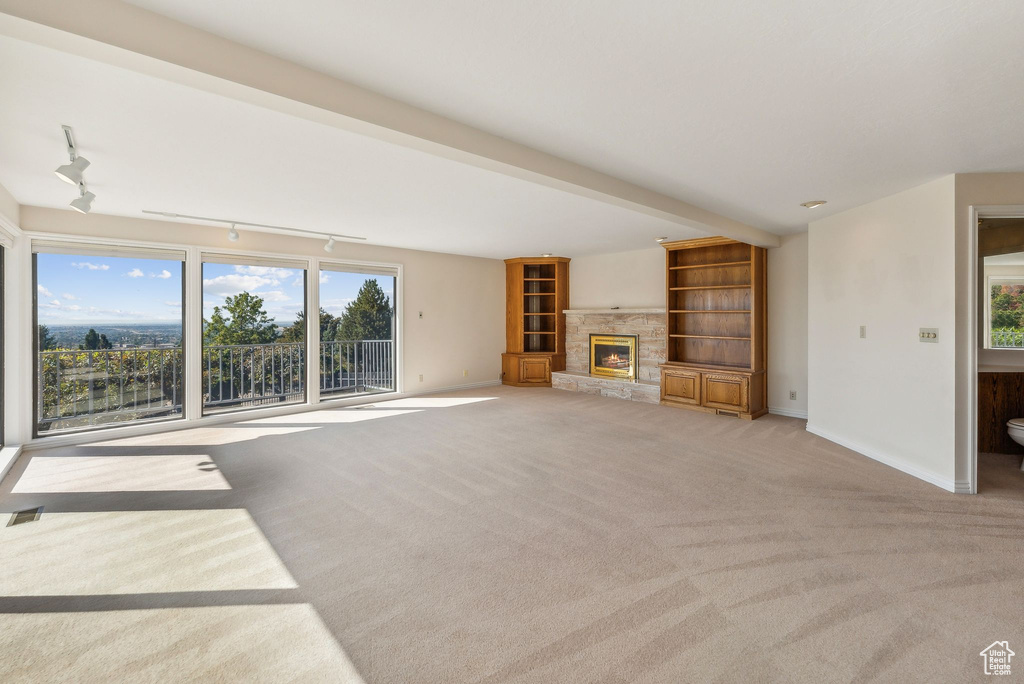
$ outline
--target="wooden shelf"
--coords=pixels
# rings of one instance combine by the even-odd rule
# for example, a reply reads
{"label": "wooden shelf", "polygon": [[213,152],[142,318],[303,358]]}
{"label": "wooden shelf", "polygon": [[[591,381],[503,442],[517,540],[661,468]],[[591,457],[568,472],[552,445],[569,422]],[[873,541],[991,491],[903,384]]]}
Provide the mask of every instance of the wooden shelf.
{"label": "wooden shelf", "polygon": [[669,267],[669,270],[679,270],[702,269],[733,266],[746,265],[752,264],[748,259],[743,261],[737,261],[717,263],[712,263],[698,264],[675,266]]}
{"label": "wooden shelf", "polygon": [[524,331],[524,335],[554,335],[557,333],[553,331],[548,332],[542,331]]}
{"label": "wooden shelf", "polygon": [[523,293],[525,297],[526,296],[555,296],[556,293],[552,292],[548,293]]}
{"label": "wooden shelf", "polygon": [[524,282],[554,282],[557,280],[554,278],[523,278]]}
{"label": "wooden shelf", "polygon": [[677,287],[670,287],[669,291],[683,291],[704,290],[727,289],[751,289],[751,283],[747,283],[745,284],[717,285]]}
{"label": "wooden shelf", "polygon": [[669,338],[687,338],[700,339],[723,340],[750,341],[750,337],[723,336],[709,335],[681,334],[669,334]]}
{"label": "wooden shelf", "polygon": [[732,310],[669,310],[668,313],[697,314],[721,314],[725,313],[736,314],[749,314],[752,312],[748,309],[736,309]]}
{"label": "wooden shelf", "polygon": [[530,312],[522,314],[525,316],[554,316],[557,314],[553,312],[528,313]]}

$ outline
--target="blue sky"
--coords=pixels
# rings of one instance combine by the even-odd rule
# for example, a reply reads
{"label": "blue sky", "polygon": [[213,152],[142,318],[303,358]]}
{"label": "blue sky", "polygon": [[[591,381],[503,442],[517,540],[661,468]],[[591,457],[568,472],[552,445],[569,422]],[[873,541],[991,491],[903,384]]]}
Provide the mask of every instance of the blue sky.
{"label": "blue sky", "polygon": [[38,319],[41,323],[52,324],[148,323],[172,323],[181,321],[182,277],[181,262],[161,260],[112,257],[100,257],[47,254],[37,254]]}
{"label": "blue sky", "polygon": [[[181,262],[173,261],[116,257],[95,257],[49,254],[38,254],[38,279],[39,322],[51,325],[117,323],[172,323],[181,321],[182,272]],[[290,325],[304,305],[303,271],[299,269],[206,263],[203,267],[203,316],[209,318],[214,306],[223,305],[226,297],[246,291],[263,297],[265,311],[282,326]],[[389,277],[322,271],[320,275],[321,307],[339,317],[367,278],[375,278],[393,302],[393,279]]]}

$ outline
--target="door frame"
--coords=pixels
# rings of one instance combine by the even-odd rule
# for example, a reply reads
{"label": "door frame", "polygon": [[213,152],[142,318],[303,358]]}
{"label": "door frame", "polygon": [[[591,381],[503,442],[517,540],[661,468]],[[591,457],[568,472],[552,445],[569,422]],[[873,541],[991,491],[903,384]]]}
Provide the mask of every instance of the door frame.
{"label": "door frame", "polygon": [[968,489],[971,494],[977,494],[978,474],[978,361],[980,343],[979,309],[978,303],[984,270],[979,268],[979,218],[1024,218],[1024,205],[970,205],[969,210],[969,225],[970,229],[968,279],[969,295],[967,299],[967,319],[968,351],[967,366],[970,372],[967,390],[967,431],[969,448]]}

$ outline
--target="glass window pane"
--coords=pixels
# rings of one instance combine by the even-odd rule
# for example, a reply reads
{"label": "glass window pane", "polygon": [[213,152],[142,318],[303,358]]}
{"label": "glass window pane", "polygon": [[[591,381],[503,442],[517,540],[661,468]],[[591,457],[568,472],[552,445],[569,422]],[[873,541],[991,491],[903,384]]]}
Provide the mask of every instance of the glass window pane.
{"label": "glass window pane", "polygon": [[179,260],[45,253],[35,254],[37,343],[35,412],[37,433],[41,434],[181,417],[184,382],[182,348],[183,261]]}
{"label": "glass window pane", "polygon": [[392,276],[338,271],[332,264],[331,270],[321,270],[319,276],[320,304],[320,394],[323,399],[358,394],[390,392],[395,390],[395,300],[396,278]]}
{"label": "glass window pane", "polygon": [[300,268],[205,262],[203,266],[203,327],[202,380],[204,414],[267,406],[305,402],[305,270]]}

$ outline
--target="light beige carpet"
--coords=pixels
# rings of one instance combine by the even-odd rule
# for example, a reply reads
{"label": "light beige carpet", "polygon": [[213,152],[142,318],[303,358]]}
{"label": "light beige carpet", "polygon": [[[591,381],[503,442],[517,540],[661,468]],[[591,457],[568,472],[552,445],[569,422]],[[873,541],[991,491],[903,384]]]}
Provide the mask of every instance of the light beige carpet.
{"label": "light beige carpet", "polygon": [[750,422],[555,390],[494,388],[381,403],[369,408],[324,411],[33,453],[21,459],[0,488],[0,512],[45,504],[41,521],[0,530],[0,682],[223,681],[508,682],[983,681],[981,650],[996,640],[1008,640],[1024,677],[1024,477],[1011,457],[985,456],[981,470],[982,495],[952,495],[804,432],[802,421],[771,416]]}

